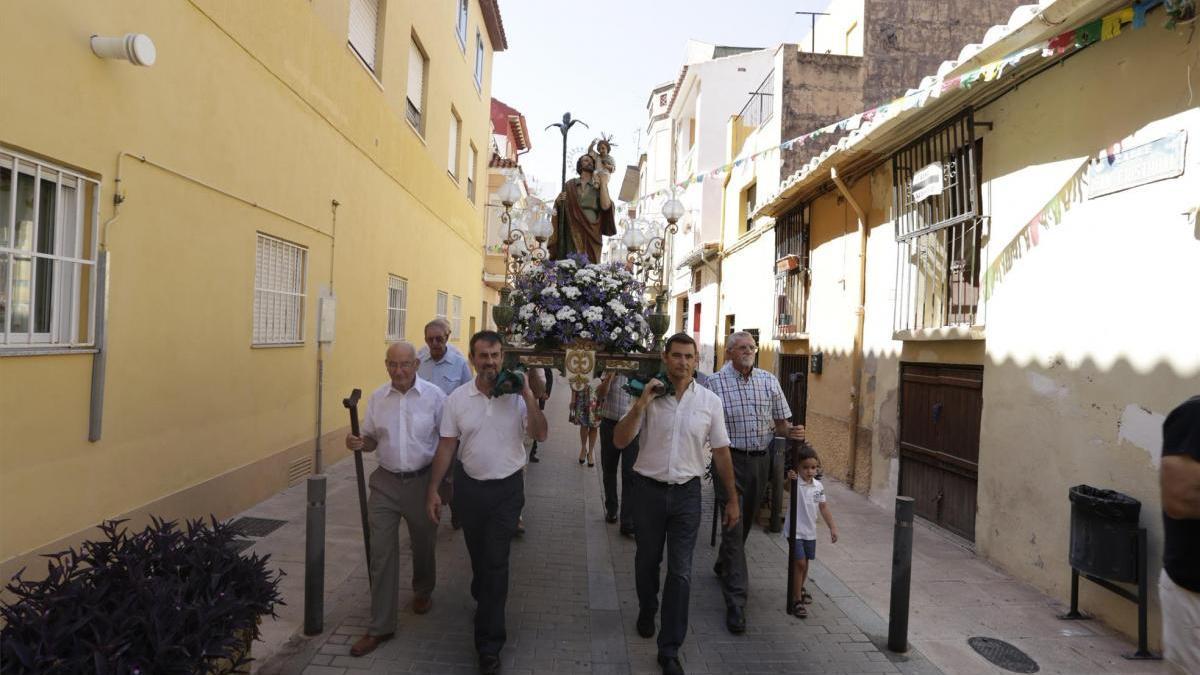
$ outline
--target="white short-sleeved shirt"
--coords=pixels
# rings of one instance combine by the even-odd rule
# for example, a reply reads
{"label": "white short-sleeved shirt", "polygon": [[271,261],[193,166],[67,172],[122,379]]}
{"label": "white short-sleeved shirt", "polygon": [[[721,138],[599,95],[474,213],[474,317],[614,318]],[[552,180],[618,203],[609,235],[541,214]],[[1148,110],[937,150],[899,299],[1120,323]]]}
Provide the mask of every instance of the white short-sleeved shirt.
{"label": "white short-sleeved shirt", "polygon": [[366,414],[361,430],[363,434],[376,440],[378,461],[384,469],[394,472],[409,472],[419,470],[430,464],[437,449],[442,411],[446,396],[439,388],[417,376],[412,387],[406,393],[401,393],[388,383],[376,389],[367,402]]}
{"label": "white short-sleeved shirt", "polygon": [[721,400],[716,394],[693,381],[680,399],[669,395],[656,398],[647,406],[640,430],[640,449],[633,470],[642,475],[661,482],[680,484],[703,475],[706,470],[705,446],[714,448],[727,447],[729,443]]}
{"label": "white short-sleeved shirt", "polygon": [[[796,523],[796,539],[817,540],[816,523],[819,512],[819,504],[827,502],[823,484],[815,478],[811,483],[805,483],[802,479],[797,481],[798,491],[795,513],[790,516]],[[790,521],[785,523],[783,530],[784,537],[788,538],[790,531]]]}
{"label": "white short-sleeved shirt", "polygon": [[448,398],[443,410],[440,431],[442,437],[459,439],[458,457],[468,475],[477,480],[494,480],[508,477],[525,466],[526,455],[523,443],[528,409],[521,394],[512,394],[491,398],[481,392],[474,383],[470,382],[454,391]]}

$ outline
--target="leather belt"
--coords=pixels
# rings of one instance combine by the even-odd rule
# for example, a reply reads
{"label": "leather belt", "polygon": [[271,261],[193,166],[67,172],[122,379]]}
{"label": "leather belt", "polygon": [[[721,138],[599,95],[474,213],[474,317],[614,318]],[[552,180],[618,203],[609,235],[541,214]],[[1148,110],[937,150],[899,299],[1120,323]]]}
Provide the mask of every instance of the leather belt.
{"label": "leather belt", "polygon": [[413,471],[391,471],[381,466],[381,468],[399,479],[407,479],[419,477],[427,473],[431,470],[432,463],[430,463],[420,469]]}
{"label": "leather belt", "polygon": [[764,456],[767,454],[767,450],[748,450],[737,448],[730,447],[730,451],[750,456]]}

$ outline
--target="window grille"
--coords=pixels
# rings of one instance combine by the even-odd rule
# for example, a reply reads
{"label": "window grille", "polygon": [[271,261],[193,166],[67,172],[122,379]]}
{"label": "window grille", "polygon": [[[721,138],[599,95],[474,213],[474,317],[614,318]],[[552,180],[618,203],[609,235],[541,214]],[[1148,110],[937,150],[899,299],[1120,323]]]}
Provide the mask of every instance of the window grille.
{"label": "window grille", "polygon": [[484,70],[484,45],[480,31],[477,30],[476,37],[476,51],[475,60],[474,79],[477,90],[482,91],[482,86]]}
{"label": "window grille", "polygon": [[447,309],[448,303],[448,294],[443,291],[437,291],[436,302],[436,318],[447,319],[448,315]]}
{"label": "window grille", "polygon": [[415,36],[410,44],[406,100],[406,115],[408,120],[420,133],[424,133],[422,112],[424,107],[425,93],[425,84],[428,68],[428,59],[416,41]]}
{"label": "window grille", "polygon": [[462,312],[462,297],[453,295],[451,307],[451,318],[452,334],[461,336]]}
{"label": "window grille", "polygon": [[378,19],[379,9],[378,0],[351,0],[350,4],[349,25],[349,44],[362,61],[372,72],[376,71]]}
{"label": "window grille", "polygon": [[894,312],[894,330],[905,331],[976,324],[979,311],[982,232],[982,142],[974,138],[973,112],[969,109],[902,149],[893,156],[894,202],[898,256]]}
{"label": "window grille", "polygon": [[387,341],[397,341],[405,339],[405,331],[407,308],[407,279],[393,275],[388,275],[387,318]]}
{"label": "window grille", "polygon": [[99,217],[99,182],[66,169],[0,148],[0,348],[61,348],[94,346],[98,245],[96,225]]}
{"label": "window grille", "polygon": [[810,235],[810,210],[807,204],[802,204],[783,214],[776,222],[775,228],[776,256],[775,284],[776,296],[774,336],[779,339],[797,336],[806,332],[807,293],[810,276],[809,263]]}
{"label": "window grille", "polygon": [[461,49],[465,50],[467,33],[469,0],[459,0],[457,16],[456,31],[456,35]]}
{"label": "window grille", "polygon": [[303,327],[306,279],[306,248],[260,233],[257,235],[255,289],[253,316],[253,345],[297,344],[303,342]]}

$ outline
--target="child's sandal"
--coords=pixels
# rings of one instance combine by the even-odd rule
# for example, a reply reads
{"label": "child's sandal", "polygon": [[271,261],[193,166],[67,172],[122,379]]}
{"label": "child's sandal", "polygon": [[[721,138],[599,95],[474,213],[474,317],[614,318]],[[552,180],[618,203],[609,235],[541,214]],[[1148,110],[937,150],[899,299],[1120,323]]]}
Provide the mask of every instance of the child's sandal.
{"label": "child's sandal", "polygon": [[808,614],[807,609],[803,605],[802,601],[798,601],[793,603],[790,613],[794,616],[801,618],[807,618]]}
{"label": "child's sandal", "polygon": [[813,599],[810,593],[806,590],[802,588],[801,595],[801,602],[805,604],[812,604]]}

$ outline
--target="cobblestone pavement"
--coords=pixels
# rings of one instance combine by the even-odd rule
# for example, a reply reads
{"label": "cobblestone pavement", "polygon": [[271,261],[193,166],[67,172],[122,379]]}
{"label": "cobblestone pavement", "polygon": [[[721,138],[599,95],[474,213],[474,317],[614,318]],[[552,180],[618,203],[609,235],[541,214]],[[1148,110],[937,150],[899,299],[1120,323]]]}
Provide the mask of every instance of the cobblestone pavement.
{"label": "cobblestone pavement", "polygon": [[[634,542],[604,522],[599,467],[588,467],[577,464],[577,429],[566,423],[566,392],[558,391],[548,407],[552,439],[540,449],[541,462],[528,465],[524,519],[528,532],[513,543],[507,620],[508,640],[502,655],[504,673],[658,673],[655,642],[638,637],[634,628],[637,606],[633,575]],[[785,615],[786,553],[782,539],[757,528],[746,544],[752,580],[747,633],[734,637],[724,627],[724,604],[712,567],[717,549],[708,546],[713,491],[706,485],[705,518],[694,557],[689,632],[680,657],[688,673],[941,673],[915,651],[901,657],[882,651],[846,612],[862,614],[862,602],[818,566],[810,588],[815,598],[810,617],[804,621]],[[419,617],[411,612],[411,591],[403,591],[397,637],[364,658],[349,657],[349,647],[366,629],[369,606],[368,585],[359,542],[342,536],[336,546],[357,546],[356,551],[329,551],[328,556],[350,569],[347,575],[327,574],[325,631],[316,637],[293,636],[258,663],[256,672],[325,675],[368,673],[477,673],[471,627],[473,603],[469,593],[470,567],[461,533],[451,530],[445,517],[438,538],[438,584],[431,613]],[[350,522],[329,523],[344,535],[357,527],[357,509],[331,505],[329,511]],[[351,460],[330,468],[331,483],[354,479]],[[405,587],[412,567],[406,550],[400,570]],[[294,592],[288,597],[293,615],[303,596]],[[353,491],[340,490],[337,499],[353,498]]]}

